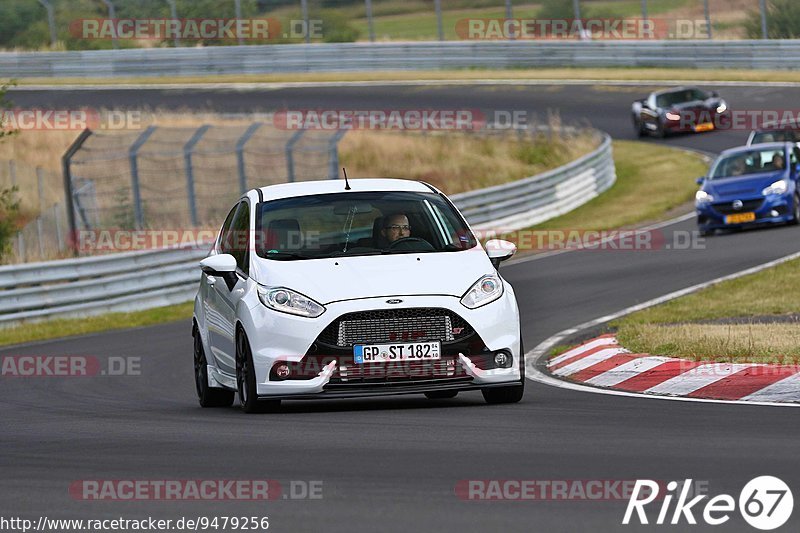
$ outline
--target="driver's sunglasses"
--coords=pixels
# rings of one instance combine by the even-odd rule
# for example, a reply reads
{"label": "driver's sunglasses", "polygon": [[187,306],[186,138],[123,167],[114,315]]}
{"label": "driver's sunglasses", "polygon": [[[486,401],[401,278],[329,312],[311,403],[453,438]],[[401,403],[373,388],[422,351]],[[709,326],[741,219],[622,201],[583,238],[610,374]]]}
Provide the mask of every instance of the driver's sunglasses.
{"label": "driver's sunglasses", "polygon": [[398,225],[394,224],[396,225],[391,225],[385,226],[385,229],[394,230],[400,230],[407,231],[411,230],[409,225]]}

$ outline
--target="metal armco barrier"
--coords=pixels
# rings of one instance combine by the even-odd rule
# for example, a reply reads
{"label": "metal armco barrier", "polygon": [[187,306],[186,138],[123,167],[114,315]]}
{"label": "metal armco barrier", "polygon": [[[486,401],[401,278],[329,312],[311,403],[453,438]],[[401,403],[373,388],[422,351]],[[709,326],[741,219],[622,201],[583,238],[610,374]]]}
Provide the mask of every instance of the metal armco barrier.
{"label": "metal armco barrier", "polygon": [[521,40],[517,41],[480,41],[263,45],[195,48],[165,48],[63,52],[0,52],[0,77],[17,78],[45,78],[60,77],[95,78],[167,76],[171,77],[233,74],[240,75],[272,73],[463,68],[576,67],[673,67],[698,68],[797,69],[800,65],[800,40],[750,40],[728,41],[690,40],[651,41],[570,41],[564,42]]}
{"label": "metal armco barrier", "polygon": [[602,143],[596,150],[566,165],[544,173],[502,185],[454,195],[451,198],[475,231],[495,230],[499,232],[516,230],[532,226],[570,211],[594,198],[612,186],[616,179],[610,136],[604,133]]}
{"label": "metal armco barrier", "polygon": [[56,318],[85,316],[110,312],[126,312],[190,301],[196,293],[200,277],[198,261],[208,254],[209,246],[143,251],[102,256],[15,265],[0,267],[0,327],[28,321]]}
{"label": "metal armco barrier", "polygon": [[[200,277],[198,261],[207,255],[209,246],[146,251],[0,267],[0,328],[22,322],[64,317],[75,317],[119,311],[131,311],[190,301],[196,293]],[[569,211],[590,200],[613,185],[616,179],[610,136],[603,134],[600,148],[564,166],[545,173],[502,185],[451,196],[475,230],[511,231],[527,227]]]}

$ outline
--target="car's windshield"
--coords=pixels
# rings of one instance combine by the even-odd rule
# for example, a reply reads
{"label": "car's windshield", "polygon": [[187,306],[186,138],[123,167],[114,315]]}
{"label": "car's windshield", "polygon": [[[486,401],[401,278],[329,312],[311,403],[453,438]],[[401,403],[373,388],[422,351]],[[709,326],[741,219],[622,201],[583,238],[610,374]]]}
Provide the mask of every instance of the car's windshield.
{"label": "car's windshield", "polygon": [[701,101],[707,99],[707,95],[703,92],[697,89],[686,89],[678,91],[661,94],[656,97],[656,103],[659,108],[666,108],[678,104],[695,101]]}
{"label": "car's windshield", "polygon": [[277,260],[296,260],[346,256],[430,252],[454,252],[473,248],[478,243],[459,215],[444,198],[434,193],[400,192],[354,192],[303,196],[263,202],[258,210],[256,222],[256,252],[260,257]]}
{"label": "car's windshield", "polygon": [[779,171],[786,168],[785,151],[781,148],[772,148],[768,149],[756,149],[720,157],[716,162],[710,174],[710,179],[720,179],[758,173]]}
{"label": "car's windshield", "polygon": [[765,131],[753,133],[751,144],[755,144],[775,142],[795,142],[795,132],[790,129],[785,130]]}

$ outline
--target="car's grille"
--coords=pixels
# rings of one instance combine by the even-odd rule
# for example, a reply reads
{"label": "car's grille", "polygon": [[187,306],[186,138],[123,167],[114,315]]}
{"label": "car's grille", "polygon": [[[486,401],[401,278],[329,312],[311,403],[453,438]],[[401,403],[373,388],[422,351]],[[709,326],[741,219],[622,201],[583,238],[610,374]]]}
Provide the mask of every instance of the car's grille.
{"label": "car's grille", "polygon": [[335,383],[403,381],[413,380],[418,381],[433,379],[458,378],[466,377],[466,373],[455,358],[444,358],[439,360],[425,361],[406,361],[391,363],[356,364],[351,361],[341,361],[330,381]]}
{"label": "car's grille", "polygon": [[743,200],[741,208],[735,209],[732,202],[717,203],[712,205],[713,209],[719,213],[725,215],[748,212],[752,212],[758,210],[762,205],[765,199],[757,199],[744,201]]}
{"label": "car's grille", "polygon": [[318,337],[319,342],[332,346],[351,347],[356,344],[371,343],[410,342],[428,340],[438,340],[442,342],[454,342],[472,334],[473,330],[465,320],[455,313],[446,309],[430,308],[405,308],[358,312],[346,314],[331,323]]}

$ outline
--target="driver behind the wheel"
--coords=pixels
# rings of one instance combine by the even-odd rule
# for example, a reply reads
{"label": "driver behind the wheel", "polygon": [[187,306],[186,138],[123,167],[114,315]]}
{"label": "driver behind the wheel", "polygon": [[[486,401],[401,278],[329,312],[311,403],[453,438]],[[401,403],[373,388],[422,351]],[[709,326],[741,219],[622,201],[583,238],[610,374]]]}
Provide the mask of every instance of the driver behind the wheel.
{"label": "driver behind the wheel", "polygon": [[398,213],[385,217],[385,219],[380,234],[386,241],[389,244],[401,239],[410,237],[411,232],[408,217],[404,214]]}

